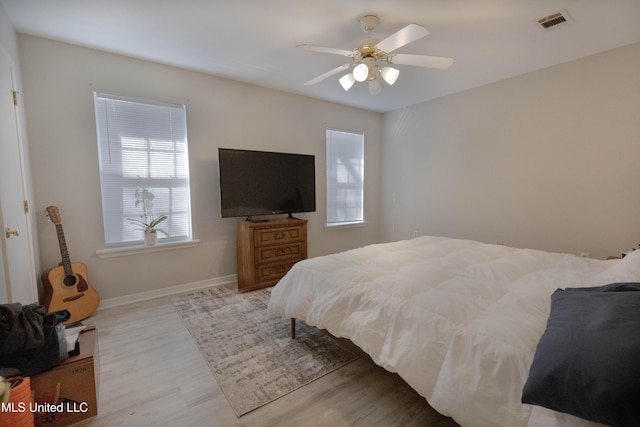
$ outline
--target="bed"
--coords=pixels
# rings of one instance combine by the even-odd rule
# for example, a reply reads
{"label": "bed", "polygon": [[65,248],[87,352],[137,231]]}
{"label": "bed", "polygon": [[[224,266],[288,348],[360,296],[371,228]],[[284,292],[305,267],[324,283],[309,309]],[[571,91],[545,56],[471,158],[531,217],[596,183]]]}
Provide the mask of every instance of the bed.
{"label": "bed", "polygon": [[[640,281],[640,250],[620,260],[600,260],[451,238],[425,236],[409,240],[372,245],[336,254],[313,258],[297,263],[273,289],[268,308],[269,315],[303,320],[338,337],[349,339],[370,355],[374,362],[401,377],[439,412],[452,418],[462,426],[548,427],[553,426],[595,427],[601,424],[536,404],[522,404],[523,388],[533,374],[532,363],[542,336],[547,336],[551,309],[550,300],[555,293],[576,288],[594,288],[615,283]],[[636,322],[633,326],[634,333],[639,329]],[[547,366],[541,358],[539,365]]]}

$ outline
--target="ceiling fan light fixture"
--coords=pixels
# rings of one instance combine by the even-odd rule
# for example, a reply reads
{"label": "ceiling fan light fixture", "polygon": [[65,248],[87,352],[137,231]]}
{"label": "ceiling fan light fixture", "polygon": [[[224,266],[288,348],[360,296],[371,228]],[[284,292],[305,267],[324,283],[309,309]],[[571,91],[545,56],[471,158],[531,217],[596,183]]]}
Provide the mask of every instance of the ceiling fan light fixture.
{"label": "ceiling fan light fixture", "polygon": [[382,81],[374,76],[372,77],[374,78],[369,79],[368,86],[368,90],[370,95],[376,95],[380,93],[382,91],[383,87]]}
{"label": "ceiling fan light fixture", "polygon": [[355,82],[355,79],[352,73],[347,73],[339,79],[339,81],[344,90],[347,91],[352,87]]}
{"label": "ceiling fan light fixture", "polygon": [[353,72],[353,76],[356,81],[361,82],[366,81],[369,75],[369,69],[366,64],[362,63],[360,63],[354,68]]}
{"label": "ceiling fan light fixture", "polygon": [[385,67],[380,70],[380,73],[382,77],[389,85],[393,85],[397,80],[399,75],[399,70],[392,67]]}
{"label": "ceiling fan light fixture", "polygon": [[[445,69],[451,66],[454,58],[427,55],[401,54],[393,52],[408,44],[427,36],[429,32],[424,26],[416,24],[410,24],[380,41],[370,38],[350,51],[342,49],[303,44],[298,46],[308,50],[334,54],[350,58],[352,62],[344,64],[325,73],[305,83],[305,85],[312,85],[344,71],[348,68],[353,67],[352,72],[340,77],[339,81],[344,90],[348,91],[357,82],[367,82],[369,94],[374,95],[380,93],[383,89],[385,83],[393,86],[399,77],[399,70],[391,66],[380,67],[384,65],[392,65],[396,64],[439,69]],[[370,33],[378,23],[378,18],[373,15],[367,15],[358,20],[364,33]]]}

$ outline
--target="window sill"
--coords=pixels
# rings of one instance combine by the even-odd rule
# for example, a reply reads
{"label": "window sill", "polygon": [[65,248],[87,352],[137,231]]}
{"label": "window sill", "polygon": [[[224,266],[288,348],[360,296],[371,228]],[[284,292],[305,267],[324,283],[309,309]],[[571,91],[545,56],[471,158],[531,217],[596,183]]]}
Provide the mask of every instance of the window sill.
{"label": "window sill", "polygon": [[191,247],[195,247],[199,244],[200,240],[188,240],[184,241],[172,242],[164,243],[160,243],[154,246],[150,246],[142,245],[101,249],[96,251],[99,258],[108,258],[133,255],[147,253],[158,252]]}
{"label": "window sill", "polygon": [[364,227],[368,225],[368,221],[363,221],[361,222],[353,222],[331,225],[325,225],[324,228],[325,231],[330,231],[342,229]]}

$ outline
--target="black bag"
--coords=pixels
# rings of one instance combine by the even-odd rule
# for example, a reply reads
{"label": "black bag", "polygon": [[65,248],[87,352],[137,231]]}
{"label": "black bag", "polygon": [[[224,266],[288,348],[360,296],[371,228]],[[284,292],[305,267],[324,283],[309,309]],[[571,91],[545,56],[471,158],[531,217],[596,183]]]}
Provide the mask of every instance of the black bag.
{"label": "black bag", "polygon": [[61,360],[61,345],[66,352],[66,343],[60,342],[59,333],[63,328],[62,323],[70,318],[70,313],[66,310],[47,313],[45,307],[33,304],[24,306],[18,303],[0,305],[0,375],[5,377],[17,375],[30,376],[47,370],[59,365]]}

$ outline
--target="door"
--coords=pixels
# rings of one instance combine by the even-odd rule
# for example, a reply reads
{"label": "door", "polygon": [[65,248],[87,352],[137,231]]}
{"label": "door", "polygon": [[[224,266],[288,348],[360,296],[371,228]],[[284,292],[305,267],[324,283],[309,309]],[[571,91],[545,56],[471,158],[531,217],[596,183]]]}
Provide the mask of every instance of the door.
{"label": "door", "polygon": [[18,113],[14,97],[14,69],[12,59],[0,48],[0,233],[0,253],[2,264],[0,268],[0,303],[15,302],[26,304],[37,302],[37,284],[35,266],[32,249],[27,210],[25,206],[26,195],[23,171],[23,158],[20,145]]}

